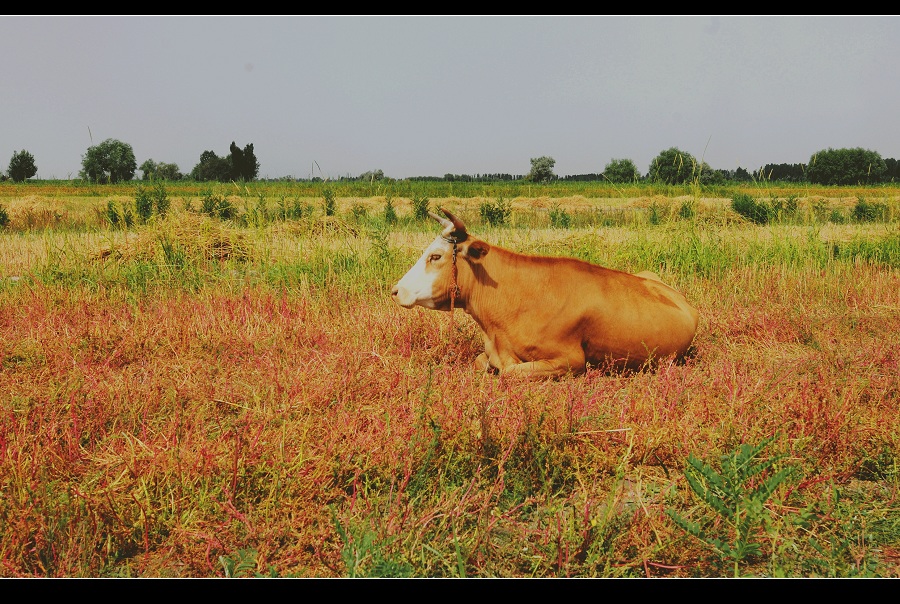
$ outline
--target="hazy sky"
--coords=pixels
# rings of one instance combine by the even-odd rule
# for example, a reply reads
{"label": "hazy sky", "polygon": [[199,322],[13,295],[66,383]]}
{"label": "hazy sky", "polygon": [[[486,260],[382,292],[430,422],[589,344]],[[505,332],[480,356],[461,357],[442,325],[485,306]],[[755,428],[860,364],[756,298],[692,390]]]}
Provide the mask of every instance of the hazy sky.
{"label": "hazy sky", "polygon": [[900,159],[900,16],[225,16],[0,16],[0,170],[5,171],[14,152],[25,149],[34,155],[39,179],[76,178],[87,147],[112,137],[132,145],[138,165],[148,159],[174,164],[189,173],[206,149],[225,157],[233,140],[242,148],[252,142],[262,177],[341,177],[379,169],[392,178],[485,173],[527,174],[531,157],[552,156],[558,176],[601,172],[611,159],[631,159],[643,174],[658,153],[674,146],[719,169],[756,169],[768,163],[807,163],[814,152],[829,148],[863,148]]}

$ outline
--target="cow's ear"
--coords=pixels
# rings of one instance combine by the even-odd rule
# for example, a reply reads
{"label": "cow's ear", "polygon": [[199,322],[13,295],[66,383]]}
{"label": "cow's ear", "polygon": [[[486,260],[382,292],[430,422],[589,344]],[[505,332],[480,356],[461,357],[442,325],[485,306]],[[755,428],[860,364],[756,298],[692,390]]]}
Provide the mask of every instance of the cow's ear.
{"label": "cow's ear", "polygon": [[480,241],[474,241],[466,248],[466,257],[473,261],[479,261],[488,253],[490,246],[486,242]]}

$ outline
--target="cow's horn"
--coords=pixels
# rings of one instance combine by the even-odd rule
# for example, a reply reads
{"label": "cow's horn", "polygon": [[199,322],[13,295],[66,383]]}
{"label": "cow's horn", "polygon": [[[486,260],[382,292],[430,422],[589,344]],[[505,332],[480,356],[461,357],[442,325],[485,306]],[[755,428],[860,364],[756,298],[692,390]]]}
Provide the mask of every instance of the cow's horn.
{"label": "cow's horn", "polygon": [[454,230],[460,233],[466,233],[466,227],[464,223],[457,217],[447,210],[441,206],[441,211],[449,218],[452,223]]}

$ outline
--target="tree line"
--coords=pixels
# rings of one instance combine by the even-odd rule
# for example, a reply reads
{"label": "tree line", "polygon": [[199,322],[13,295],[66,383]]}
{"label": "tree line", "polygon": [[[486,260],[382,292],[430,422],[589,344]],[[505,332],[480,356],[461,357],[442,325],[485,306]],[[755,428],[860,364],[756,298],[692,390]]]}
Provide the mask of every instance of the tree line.
{"label": "tree line", "polygon": [[[540,183],[555,181],[599,181],[615,183],[630,183],[648,181],[669,184],[697,183],[703,185],[713,185],[727,182],[760,181],[840,185],[875,184],[900,181],[900,161],[892,158],[883,159],[878,152],[861,148],[824,149],[814,153],[807,164],[767,164],[752,173],[741,167],[731,170],[715,169],[675,146],[659,153],[651,162],[648,173],[641,174],[632,159],[613,159],[598,173],[557,176],[554,171],[556,161],[549,155],[531,159],[531,170],[526,174],[489,173],[472,175],[447,173],[443,177],[419,176],[406,179],[412,181],[487,182],[525,180]],[[258,177],[260,166],[251,143],[241,148],[232,140],[228,155],[219,156],[209,149],[201,154],[198,162],[189,173],[183,174],[175,163],[158,162],[149,158],[138,167],[132,146],[117,139],[108,139],[97,145],[90,146],[82,158],[80,177],[91,182],[114,183],[133,180],[138,169],[142,172],[142,180],[215,182],[252,181]],[[26,150],[13,152],[6,174],[0,174],[0,179],[21,182],[33,177],[38,171],[34,156]],[[374,181],[391,180],[380,169],[366,172],[356,177],[342,177],[336,180]]]}

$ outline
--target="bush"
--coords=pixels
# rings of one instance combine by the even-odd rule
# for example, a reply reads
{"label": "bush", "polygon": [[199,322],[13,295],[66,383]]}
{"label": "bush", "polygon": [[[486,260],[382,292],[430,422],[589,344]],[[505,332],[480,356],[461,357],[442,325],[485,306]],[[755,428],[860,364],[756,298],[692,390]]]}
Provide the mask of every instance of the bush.
{"label": "bush", "polygon": [[679,210],[679,217],[683,219],[689,220],[695,217],[695,213],[694,203],[691,201],[684,201],[681,206]]}
{"label": "bush", "polygon": [[858,222],[874,222],[879,220],[883,220],[886,213],[886,207],[882,204],[867,202],[863,197],[859,197],[857,202],[854,207],[852,213],[853,218]]}
{"label": "bush", "polygon": [[429,205],[429,198],[423,195],[417,195],[412,198],[413,215],[416,220],[425,221],[430,218],[429,213],[430,210]]}
{"label": "bush", "polygon": [[200,212],[214,218],[219,218],[223,220],[228,220],[233,219],[236,215],[236,210],[229,200],[225,197],[219,194],[207,193],[202,199]]}
{"label": "bush", "polygon": [[334,216],[336,212],[336,203],[335,196],[334,192],[330,189],[325,189],[323,192],[324,200],[324,204],[323,208],[325,216]]}
{"label": "bush", "polygon": [[0,228],[5,228],[9,223],[9,217],[7,212],[4,206],[0,205]]}
{"label": "bush", "polygon": [[123,205],[110,198],[107,203],[105,218],[112,227],[121,228],[128,228],[132,226],[134,221],[134,216],[129,207]]}
{"label": "bush", "polygon": [[301,203],[298,198],[290,199],[284,196],[280,199],[276,213],[276,217],[281,220],[295,220],[302,219],[305,215],[309,215],[313,212],[309,204]]}
{"label": "bush", "polygon": [[551,209],[549,214],[551,226],[555,228],[568,228],[571,224],[571,217],[563,208],[562,210],[558,205]]}
{"label": "bush", "polygon": [[361,203],[357,202],[352,205],[351,209],[351,213],[353,218],[355,222],[359,223],[366,219],[368,213],[366,207]]}
{"label": "bush", "polygon": [[773,218],[773,209],[768,203],[758,202],[751,196],[743,193],[736,193],[732,199],[731,204],[732,209],[739,214],[757,224],[766,224]]}
{"label": "bush", "polygon": [[496,202],[485,201],[481,203],[480,208],[481,219],[492,226],[499,226],[507,223],[511,214],[511,203],[507,201],[501,196]]}
{"label": "bush", "polygon": [[162,182],[157,182],[154,186],[151,192],[151,196],[153,200],[153,205],[157,214],[164,217],[168,212],[170,205],[168,194]]}
{"label": "bush", "polygon": [[398,218],[395,209],[392,198],[389,194],[386,199],[384,210],[384,219],[386,224],[395,224]]}
{"label": "bush", "polygon": [[146,222],[151,218],[153,211],[153,198],[150,191],[144,187],[139,185],[136,189],[134,200],[136,213],[142,222]]}

